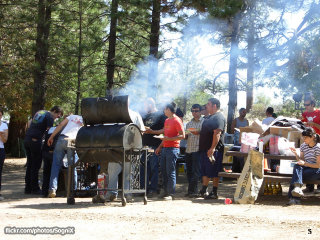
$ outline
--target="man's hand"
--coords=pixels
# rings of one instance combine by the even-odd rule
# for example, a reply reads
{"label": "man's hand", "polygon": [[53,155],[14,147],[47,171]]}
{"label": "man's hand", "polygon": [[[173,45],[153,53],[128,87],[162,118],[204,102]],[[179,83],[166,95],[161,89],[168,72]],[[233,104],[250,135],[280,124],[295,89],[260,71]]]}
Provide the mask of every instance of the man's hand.
{"label": "man's hand", "polygon": [[310,121],[306,123],[306,125],[311,127],[314,126],[315,123]]}
{"label": "man's hand", "polygon": [[155,151],[156,156],[157,155],[160,155],[161,149],[161,147],[158,147]]}
{"label": "man's hand", "polygon": [[210,148],[207,152],[208,159],[209,157],[210,159],[213,155],[215,149],[213,148],[214,149]]}
{"label": "man's hand", "polygon": [[153,130],[149,128],[145,128],[147,129],[143,132],[146,134],[152,134],[153,132]]}
{"label": "man's hand", "polygon": [[54,140],[52,136],[53,135],[51,135],[48,140],[47,143],[48,146],[51,146],[53,144],[53,140]]}

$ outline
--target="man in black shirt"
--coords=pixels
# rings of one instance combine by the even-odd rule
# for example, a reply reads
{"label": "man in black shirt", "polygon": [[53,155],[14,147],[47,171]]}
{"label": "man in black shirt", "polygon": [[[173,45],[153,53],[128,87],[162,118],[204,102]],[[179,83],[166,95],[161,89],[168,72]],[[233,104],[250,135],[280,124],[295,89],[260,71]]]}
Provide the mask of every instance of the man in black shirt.
{"label": "man in black shirt", "polygon": [[27,130],[24,142],[27,158],[27,166],[25,180],[25,193],[28,194],[32,193],[33,194],[41,194],[41,192],[38,181],[38,177],[40,166],[41,168],[42,156],[41,147],[42,143],[42,139],[46,130],[53,126],[54,119],[59,118],[63,113],[59,106],[55,106],[49,111],[51,112],[45,110],[41,110],[36,113],[31,121],[30,127]]}
{"label": "man in black shirt", "polygon": [[[148,98],[145,102],[145,109],[146,113],[143,117],[143,121],[145,125],[145,127],[151,130],[159,130],[163,129],[166,117],[162,112],[157,110],[155,102],[152,98]],[[147,169],[147,186],[148,198],[153,197],[154,193],[158,192],[158,186],[159,164],[159,156],[154,153],[151,153],[148,158]],[[161,140],[157,138],[153,138],[154,134],[148,134],[148,129],[143,136],[143,145],[149,147],[154,150],[161,144]],[[144,187],[144,168],[142,164],[141,169],[141,183]]]}
{"label": "man in black shirt", "polygon": [[[218,172],[222,170],[223,149],[223,145],[222,141],[225,128],[226,124],[226,120],[220,111],[220,101],[215,98],[210,98],[206,106],[209,116],[204,119],[200,133],[199,147],[201,163],[202,187],[200,194],[206,199],[218,199],[217,190],[219,182]],[[208,193],[207,191],[210,178],[213,180],[213,187],[212,192]]]}

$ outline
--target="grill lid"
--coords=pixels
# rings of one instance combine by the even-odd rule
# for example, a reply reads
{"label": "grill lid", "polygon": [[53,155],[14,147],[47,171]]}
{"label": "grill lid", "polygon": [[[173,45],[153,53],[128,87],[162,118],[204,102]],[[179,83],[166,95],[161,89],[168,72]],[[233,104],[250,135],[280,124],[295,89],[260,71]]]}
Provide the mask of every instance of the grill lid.
{"label": "grill lid", "polygon": [[113,96],[115,97],[105,98],[100,97],[98,98],[86,98],[82,99],[81,104],[81,111],[83,119],[85,125],[90,125],[110,123],[131,123],[133,122],[129,112],[128,100],[128,96]]}

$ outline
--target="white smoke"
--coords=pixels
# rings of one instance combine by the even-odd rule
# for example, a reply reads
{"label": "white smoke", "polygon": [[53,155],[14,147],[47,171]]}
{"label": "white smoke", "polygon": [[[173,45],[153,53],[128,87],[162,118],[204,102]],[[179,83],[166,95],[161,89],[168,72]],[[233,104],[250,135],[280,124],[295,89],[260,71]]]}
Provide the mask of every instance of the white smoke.
{"label": "white smoke", "polygon": [[[198,83],[212,77],[208,70],[208,51],[207,47],[213,44],[209,41],[213,38],[212,34],[214,25],[204,20],[195,17],[184,29],[181,35],[181,38],[177,45],[171,53],[171,59],[157,62],[157,59],[150,56],[137,65],[137,69],[132,75],[129,81],[124,88],[120,90],[119,95],[129,95],[130,99],[130,108],[137,111],[141,111],[144,99],[149,96],[153,97],[160,108],[172,101],[176,98],[185,94],[189,95],[195,90]],[[149,74],[151,76],[148,81]],[[148,88],[146,86],[153,86]]]}

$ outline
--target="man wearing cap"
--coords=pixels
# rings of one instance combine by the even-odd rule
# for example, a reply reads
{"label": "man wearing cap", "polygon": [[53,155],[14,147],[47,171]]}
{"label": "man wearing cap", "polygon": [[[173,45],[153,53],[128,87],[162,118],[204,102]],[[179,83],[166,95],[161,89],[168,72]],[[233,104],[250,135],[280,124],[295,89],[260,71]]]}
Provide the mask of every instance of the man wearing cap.
{"label": "man wearing cap", "polygon": [[203,120],[201,116],[201,106],[198,104],[193,104],[191,110],[193,118],[187,123],[186,127],[187,131],[186,136],[187,141],[186,156],[187,174],[188,184],[188,188],[187,197],[198,197],[198,183],[201,175],[200,170],[200,163],[199,140],[200,136],[199,134]]}

